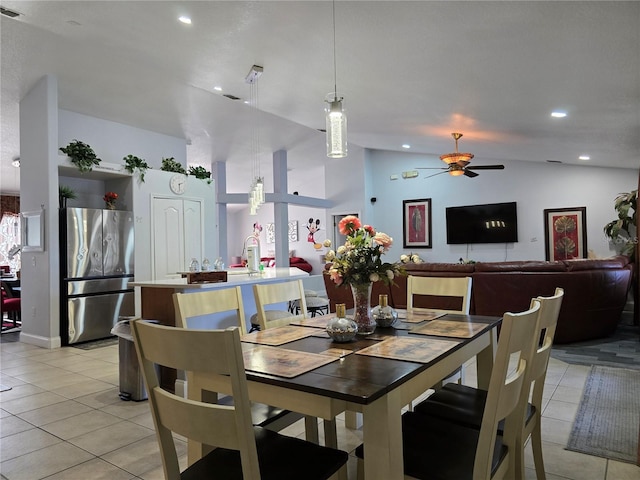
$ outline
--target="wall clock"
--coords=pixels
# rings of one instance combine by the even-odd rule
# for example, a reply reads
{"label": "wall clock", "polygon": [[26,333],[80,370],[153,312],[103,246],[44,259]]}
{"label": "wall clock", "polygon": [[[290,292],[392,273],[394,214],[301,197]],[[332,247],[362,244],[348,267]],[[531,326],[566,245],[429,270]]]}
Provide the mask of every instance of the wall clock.
{"label": "wall clock", "polygon": [[179,195],[185,193],[186,187],[186,181],[187,179],[185,175],[181,174],[176,174],[171,177],[170,182],[170,188],[173,193]]}

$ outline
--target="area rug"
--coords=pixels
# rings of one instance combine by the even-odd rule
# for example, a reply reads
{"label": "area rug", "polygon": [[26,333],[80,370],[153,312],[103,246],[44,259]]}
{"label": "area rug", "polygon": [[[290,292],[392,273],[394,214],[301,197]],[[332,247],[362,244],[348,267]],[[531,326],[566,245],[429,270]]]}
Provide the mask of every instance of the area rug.
{"label": "area rug", "polygon": [[584,393],[572,429],[566,449],[615,460],[636,464],[638,452],[638,436],[640,425],[640,371],[599,366],[593,366],[586,381]]}

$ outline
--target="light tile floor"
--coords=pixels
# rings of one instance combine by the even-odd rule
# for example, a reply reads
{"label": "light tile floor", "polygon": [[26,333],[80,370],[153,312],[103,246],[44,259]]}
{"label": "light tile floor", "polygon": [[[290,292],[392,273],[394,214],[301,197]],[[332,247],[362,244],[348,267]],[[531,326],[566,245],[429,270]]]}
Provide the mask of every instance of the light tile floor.
{"label": "light tile floor", "polygon": [[[0,384],[11,386],[11,390],[0,393],[0,472],[3,480],[91,480],[163,479],[162,467],[147,402],[124,402],[118,396],[118,345],[88,350],[69,347],[53,350],[48,350],[17,342],[1,343]],[[573,419],[578,407],[589,367],[572,365],[552,359],[549,367],[542,426],[545,466],[548,480],[640,480],[640,467],[565,450]],[[361,431],[345,428],[343,419],[338,418],[339,448],[352,452],[362,439]],[[527,479],[536,479],[530,449],[527,448]],[[303,436],[303,426],[301,422],[286,429],[284,433]],[[349,464],[349,477],[355,479],[356,462],[352,455]],[[181,462],[185,462],[186,445],[180,441]],[[473,368],[468,368],[467,383],[474,384]]]}

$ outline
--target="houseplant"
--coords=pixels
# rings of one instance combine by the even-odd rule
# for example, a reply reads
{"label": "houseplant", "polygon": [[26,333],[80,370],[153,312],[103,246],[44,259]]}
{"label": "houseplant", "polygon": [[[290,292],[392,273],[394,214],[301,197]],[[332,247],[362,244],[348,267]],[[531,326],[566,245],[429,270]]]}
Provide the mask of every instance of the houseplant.
{"label": "houseplant", "polygon": [[325,255],[326,260],[333,263],[328,272],[335,285],[350,285],[354,299],[354,319],[358,326],[358,334],[371,334],[375,329],[376,324],[371,315],[370,299],[373,282],[381,280],[387,285],[391,283],[396,275],[400,274],[404,271],[399,263],[383,262],[381,256],[387,252],[393,243],[393,239],[384,233],[378,232],[370,225],[362,225],[358,218],[350,215],[343,218],[339,223],[339,230],[342,235],[346,235],[345,244],[339,247],[336,251],[331,250]]}
{"label": "houseplant", "polygon": [[190,165],[188,174],[197,177],[195,178],[206,180],[209,185],[211,182],[211,172],[207,171],[204,167],[200,166],[191,166]]}
{"label": "houseplant", "polygon": [[178,173],[186,175],[187,173],[184,167],[179,162],[175,161],[174,157],[170,157],[168,158],[162,158],[161,170],[171,172]]}
{"label": "houseplant", "polygon": [[83,173],[92,171],[93,167],[99,165],[101,161],[101,159],[97,157],[91,146],[81,141],[75,139],[65,147],[60,147],[59,150],[70,158],[71,163],[77,167],[79,171]]}
{"label": "houseplant", "polygon": [[627,193],[620,193],[615,200],[614,205],[618,218],[608,223],[604,227],[604,232],[614,245],[617,251],[633,260],[635,257],[635,249],[638,239],[636,227],[637,225],[637,211],[638,189]]}
{"label": "houseplant", "polygon": [[77,197],[76,193],[68,186],[59,185],[59,208],[66,208],[68,199],[76,199]]}
{"label": "houseplant", "polygon": [[140,181],[144,183],[144,177],[146,170],[150,168],[145,160],[130,154],[122,158],[125,162],[125,170],[133,175],[137,169]]}

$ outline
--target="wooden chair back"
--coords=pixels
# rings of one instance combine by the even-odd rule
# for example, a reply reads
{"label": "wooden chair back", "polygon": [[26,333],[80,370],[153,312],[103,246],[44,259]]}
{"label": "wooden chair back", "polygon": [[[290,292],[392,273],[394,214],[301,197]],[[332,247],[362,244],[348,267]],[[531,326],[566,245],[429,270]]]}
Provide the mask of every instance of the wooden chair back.
{"label": "wooden chair back", "polygon": [[[240,451],[244,479],[259,480],[260,476],[255,438],[253,430],[248,391],[238,327],[231,327],[225,330],[203,330],[169,327],[150,323],[143,320],[131,321],[132,331],[139,361],[147,387],[151,411],[161,452],[165,478],[171,480],[180,480],[179,463],[172,432],[204,444]],[[183,398],[160,388],[154,364],[191,372],[196,371],[218,376],[229,383],[234,399],[233,406],[204,403]]]}
{"label": "wooden chair back", "polygon": [[[254,295],[256,306],[258,324],[263,331],[267,329],[289,324],[293,320],[307,317],[307,308],[302,279],[284,282],[257,284],[253,286]],[[288,310],[288,305],[293,304],[291,303],[298,300],[299,310],[298,314],[292,314]],[[277,315],[269,316],[268,311],[280,311],[291,314],[284,317]],[[278,308],[265,308],[278,304]],[[283,311],[282,304],[287,305]]]}
{"label": "wooden chair back", "polygon": [[[528,370],[531,366],[534,350],[537,343],[533,339],[537,329],[540,307],[539,300],[533,300],[531,308],[523,313],[505,313],[503,319],[479,435],[474,467],[474,479],[503,478],[515,478],[515,465],[513,452],[516,448],[516,439],[521,430],[522,420],[518,406],[524,390],[528,386],[525,382]],[[503,461],[498,472],[492,477],[492,463],[499,421],[505,419],[503,443],[508,448],[508,458]]]}
{"label": "wooden chair back", "polygon": [[538,333],[535,337],[541,339],[534,352],[531,367],[528,373],[528,379],[529,383],[534,382],[534,391],[532,400],[532,404],[539,409],[542,405],[542,393],[552,346],[554,339],[559,314],[564,294],[563,288],[556,288],[553,296],[547,297],[538,297],[532,300],[531,306],[536,299],[541,305],[539,314]]}
{"label": "wooden chair back", "polygon": [[223,289],[217,289],[185,294],[176,292],[173,296],[174,304],[177,319],[177,326],[187,329],[187,322],[189,318],[205,315],[226,312],[235,312],[240,330],[241,335],[247,334],[247,328],[244,311],[241,288],[239,286]]}
{"label": "wooden chair back", "polygon": [[[425,296],[436,297],[441,300],[444,297],[450,297],[449,308],[426,308],[429,310],[433,310],[450,313],[469,314],[470,308],[472,281],[472,277],[426,277],[409,275],[407,278],[407,312],[419,312],[425,308],[416,306],[417,302],[414,296]],[[460,305],[458,308],[453,305]]]}

